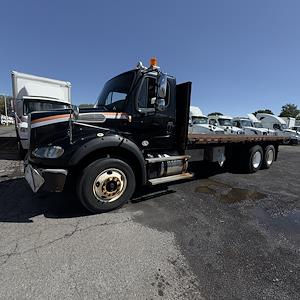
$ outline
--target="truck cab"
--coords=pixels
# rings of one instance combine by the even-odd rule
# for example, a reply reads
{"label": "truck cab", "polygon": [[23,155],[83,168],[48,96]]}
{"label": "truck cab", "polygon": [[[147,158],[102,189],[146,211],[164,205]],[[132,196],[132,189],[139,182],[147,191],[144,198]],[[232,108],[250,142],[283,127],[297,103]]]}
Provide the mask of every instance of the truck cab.
{"label": "truck cab", "polygon": [[288,128],[286,121],[280,117],[271,114],[263,113],[258,113],[256,117],[260,120],[264,127],[269,128],[274,130],[276,135],[281,136],[287,137],[288,139],[288,143],[293,144],[299,144],[300,142],[300,136],[297,131]]}
{"label": "truck cab", "polygon": [[244,130],[233,125],[233,121],[232,123],[233,118],[229,116],[221,115],[217,115],[213,116],[209,116],[209,124],[215,126],[219,127],[223,129],[224,129],[225,134],[244,134]]}
{"label": "truck cab", "polygon": [[213,125],[209,124],[208,119],[208,117],[204,115],[199,107],[191,106],[190,109],[189,129],[189,133],[209,134],[210,133],[220,134],[224,134],[224,129],[221,128]]}
{"label": "truck cab", "polygon": [[234,117],[233,120],[233,125],[244,130],[245,134],[256,135],[267,135],[268,133],[268,129],[264,128],[259,128],[255,127],[253,122],[248,118],[244,117]]}

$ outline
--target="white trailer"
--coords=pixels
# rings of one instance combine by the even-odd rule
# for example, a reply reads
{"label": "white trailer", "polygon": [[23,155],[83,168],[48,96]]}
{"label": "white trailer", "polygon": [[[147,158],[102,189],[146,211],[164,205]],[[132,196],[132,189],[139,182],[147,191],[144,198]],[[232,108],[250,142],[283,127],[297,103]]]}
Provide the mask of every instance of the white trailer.
{"label": "white trailer", "polygon": [[190,106],[189,121],[189,133],[200,134],[216,133],[217,134],[224,134],[224,129],[221,128],[213,125],[208,124],[208,117],[204,115],[199,107],[194,106]]}
{"label": "white trailer", "polygon": [[60,109],[64,109],[70,107],[71,101],[71,82],[57,80],[21,73],[16,71],[12,71],[12,87],[15,117],[16,132],[18,140],[18,146],[21,154],[23,154],[24,150],[27,151],[29,147],[28,118],[28,114],[34,111],[44,111]]}

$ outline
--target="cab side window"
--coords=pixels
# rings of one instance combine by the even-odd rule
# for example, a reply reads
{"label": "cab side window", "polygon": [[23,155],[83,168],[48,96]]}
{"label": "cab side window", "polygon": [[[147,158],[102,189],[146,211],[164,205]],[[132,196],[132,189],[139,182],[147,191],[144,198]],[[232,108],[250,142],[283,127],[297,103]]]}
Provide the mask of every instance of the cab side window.
{"label": "cab side window", "polygon": [[[157,82],[156,78],[152,77],[146,77],[144,79],[138,95],[137,102],[137,104],[138,108],[149,109],[154,109],[155,102],[157,93]],[[169,84],[167,87],[167,95],[165,99],[166,106],[168,105],[169,95]]]}
{"label": "cab side window", "polygon": [[216,120],[212,119],[210,119],[209,122],[210,125],[212,125],[216,126],[217,124]]}
{"label": "cab side window", "polygon": [[239,121],[233,121],[233,126],[241,128],[241,125]]}

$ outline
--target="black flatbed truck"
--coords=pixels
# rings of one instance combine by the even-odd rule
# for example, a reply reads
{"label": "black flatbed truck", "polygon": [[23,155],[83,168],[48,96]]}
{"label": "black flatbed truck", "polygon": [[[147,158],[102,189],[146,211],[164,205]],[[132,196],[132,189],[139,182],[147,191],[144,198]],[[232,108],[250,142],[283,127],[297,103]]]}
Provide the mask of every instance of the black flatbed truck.
{"label": "black flatbed truck", "polygon": [[106,83],[99,97],[95,108],[79,110],[75,107],[71,110],[66,110],[32,113],[30,117],[30,148],[25,165],[25,177],[34,192],[41,190],[59,192],[63,190],[66,182],[75,189],[80,200],[87,209],[95,213],[105,212],[119,207],[131,198],[137,186],[158,184],[192,178],[193,174],[189,172],[188,161],[207,161],[230,165],[237,165],[246,172],[255,172],[262,168],[269,168],[277,158],[279,145],[285,138],[272,136],[222,135],[188,135],[188,122],[191,91],[191,82],[176,84],[175,77],[162,73],[156,62],[152,60],[149,69],[139,64],[136,69],[121,74],[113,78]]}

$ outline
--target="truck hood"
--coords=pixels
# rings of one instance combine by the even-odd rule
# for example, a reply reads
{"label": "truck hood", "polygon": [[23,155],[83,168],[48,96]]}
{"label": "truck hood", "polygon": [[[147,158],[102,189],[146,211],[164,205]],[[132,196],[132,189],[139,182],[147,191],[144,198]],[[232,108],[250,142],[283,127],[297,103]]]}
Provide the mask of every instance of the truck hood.
{"label": "truck hood", "polygon": [[72,110],[68,109],[43,112],[37,112],[31,113],[29,118],[30,138],[30,148],[32,149],[38,146],[52,144],[63,141],[63,143],[75,143],[80,140],[85,140],[89,138],[89,135],[95,136],[95,133],[104,133],[108,132],[113,133],[122,131],[122,126],[124,126],[124,122],[130,122],[132,117],[124,113],[102,111],[98,109],[86,110],[80,110],[78,115],[76,117]]}
{"label": "truck hood", "polygon": [[193,127],[196,130],[192,130],[196,133],[198,130],[198,132],[207,133],[213,133],[211,132],[218,133],[224,133],[224,130],[222,128],[215,126],[207,124],[194,124]]}
{"label": "truck hood", "polygon": [[244,131],[241,129],[237,127],[233,126],[221,126],[221,128],[222,128],[226,131],[224,132],[231,133],[237,133],[242,134]]}

